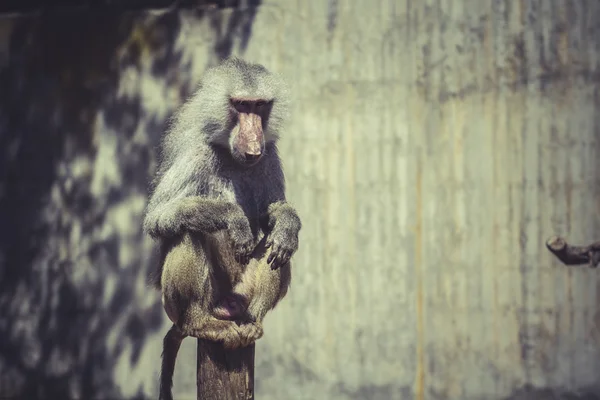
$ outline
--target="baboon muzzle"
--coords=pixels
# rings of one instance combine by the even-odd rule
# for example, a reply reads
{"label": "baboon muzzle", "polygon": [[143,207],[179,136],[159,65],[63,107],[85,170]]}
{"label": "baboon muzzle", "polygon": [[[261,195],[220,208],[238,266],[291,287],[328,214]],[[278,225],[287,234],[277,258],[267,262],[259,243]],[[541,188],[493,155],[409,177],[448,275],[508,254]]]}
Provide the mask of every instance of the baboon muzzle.
{"label": "baboon muzzle", "polygon": [[239,113],[239,121],[240,127],[238,145],[238,150],[245,159],[246,163],[254,163],[260,159],[263,153],[264,140],[261,115],[254,113]]}

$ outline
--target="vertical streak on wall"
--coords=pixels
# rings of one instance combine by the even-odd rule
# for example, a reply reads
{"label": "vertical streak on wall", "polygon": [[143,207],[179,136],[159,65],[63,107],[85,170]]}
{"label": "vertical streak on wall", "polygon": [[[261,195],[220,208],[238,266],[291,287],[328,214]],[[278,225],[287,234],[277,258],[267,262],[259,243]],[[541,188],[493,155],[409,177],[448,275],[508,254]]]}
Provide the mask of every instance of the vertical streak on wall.
{"label": "vertical streak on wall", "polygon": [[424,326],[423,303],[422,239],[422,206],[423,202],[422,195],[422,157],[418,153],[417,158],[416,185],[415,191],[416,201],[416,214],[415,237],[415,260],[416,310],[417,335],[416,352],[417,360],[415,383],[415,400],[424,400],[425,377],[424,364],[425,355],[424,354]]}
{"label": "vertical streak on wall", "polygon": [[[414,256],[407,259],[415,264],[413,277],[416,333],[415,338],[415,372],[413,386],[414,400],[425,400],[425,353],[423,279],[423,172],[422,164],[423,157],[421,153],[423,137],[410,134],[408,143],[414,150],[409,158],[413,165],[409,170],[414,179],[410,179],[414,185],[413,198],[411,210],[414,214],[408,221],[412,221],[414,232]],[[404,55],[408,60],[408,75],[417,76],[421,62],[419,58],[420,49],[416,41],[419,35],[421,8],[418,3],[407,0],[405,15],[406,49],[410,49],[410,54]],[[413,85],[406,89],[406,104],[407,114],[414,117],[407,119],[408,132],[413,132],[419,128],[414,125],[414,121],[421,121],[423,116],[423,110],[419,101],[410,101],[417,98],[417,89]]]}

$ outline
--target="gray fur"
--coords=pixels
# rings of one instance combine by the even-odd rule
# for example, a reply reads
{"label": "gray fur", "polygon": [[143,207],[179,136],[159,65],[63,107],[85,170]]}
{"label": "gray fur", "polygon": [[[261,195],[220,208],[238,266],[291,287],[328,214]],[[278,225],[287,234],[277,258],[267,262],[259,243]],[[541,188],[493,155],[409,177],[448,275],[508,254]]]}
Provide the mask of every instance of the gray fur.
{"label": "gray fur", "polygon": [[[301,222],[294,208],[286,202],[284,175],[276,144],[288,113],[288,96],[284,83],[262,66],[231,58],[206,72],[196,92],[175,114],[161,144],[161,158],[144,219],[144,230],[161,244],[161,261],[155,283],[163,291],[163,306],[174,325],[165,337],[161,378],[161,399],[171,400],[172,373],[181,340],[187,336],[222,342],[225,347],[232,348],[249,345],[262,336],[262,321],[268,311],[274,308],[287,292],[291,277],[290,259],[297,249]],[[251,167],[242,165],[233,158],[231,144],[236,120],[230,116],[230,98],[255,98],[272,102],[270,114],[262,122],[265,145],[263,158]],[[238,296],[245,312],[236,321],[219,319],[215,311],[224,296]]]}
{"label": "gray fur", "polygon": [[[285,201],[285,184],[276,145],[282,127],[288,114],[287,91],[283,82],[264,68],[235,58],[230,58],[217,67],[207,71],[201,82],[197,91],[175,114],[161,145],[161,162],[155,179],[144,222],[144,230],[155,238],[174,236],[186,228],[181,213],[181,199],[192,196],[203,196],[230,201],[236,200],[232,196],[245,199],[255,191],[255,182],[260,182],[271,189],[268,198],[259,195],[262,201],[260,212],[265,212],[267,205],[274,201]],[[224,155],[219,147],[229,148],[229,137],[232,127],[228,117],[229,97],[251,95],[273,101],[273,106],[267,125],[263,126],[266,144],[266,158],[250,171],[244,171],[229,157]],[[245,81],[253,81],[250,89]]]}

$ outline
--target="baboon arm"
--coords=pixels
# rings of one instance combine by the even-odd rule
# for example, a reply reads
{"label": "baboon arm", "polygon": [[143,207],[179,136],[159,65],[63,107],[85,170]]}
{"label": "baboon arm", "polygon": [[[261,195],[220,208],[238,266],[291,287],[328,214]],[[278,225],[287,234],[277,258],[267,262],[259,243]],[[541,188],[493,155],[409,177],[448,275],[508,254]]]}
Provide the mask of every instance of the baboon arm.
{"label": "baboon arm", "polygon": [[276,269],[288,263],[293,254],[298,250],[298,238],[301,227],[301,220],[292,206],[284,202],[277,202],[269,205],[263,224],[266,229],[267,239],[264,245],[268,248],[273,247],[266,263],[270,264],[272,269]]}
{"label": "baboon arm", "polygon": [[301,228],[301,221],[295,209],[284,200],[272,203],[268,206],[267,211],[261,218],[261,225],[266,232],[269,232],[276,228],[277,225],[282,228],[286,228],[295,231],[299,231]]}
{"label": "baboon arm", "polygon": [[210,199],[201,195],[203,183],[190,161],[191,155],[182,154],[174,163],[161,174],[157,185],[149,201],[144,220],[144,230],[154,238],[168,238],[178,235],[186,230],[208,233],[212,233],[227,228],[227,222],[242,212],[240,207],[233,203],[214,199]]}
{"label": "baboon arm", "polygon": [[243,216],[243,212],[236,204],[219,200],[211,199],[200,196],[189,196],[182,198],[172,200],[153,210],[146,218],[145,229],[153,238],[166,238],[175,236],[186,230],[205,233],[212,233],[229,228],[230,221],[233,221],[238,214]]}
{"label": "baboon arm", "polygon": [[[283,229],[295,234],[301,229],[301,221],[294,207],[287,202],[285,194],[285,183],[282,175],[278,176],[274,174],[276,176],[272,178],[269,187],[271,188],[266,201],[266,211],[260,216],[260,224],[266,234],[275,230],[279,230]],[[280,167],[273,169],[282,174]]]}
{"label": "baboon arm", "polygon": [[156,239],[161,238],[169,238],[177,235],[181,232],[183,227],[179,218],[179,204],[182,199],[174,199],[166,202],[148,212],[144,220],[144,230],[152,237]]}
{"label": "baboon arm", "polygon": [[200,185],[196,176],[196,171],[188,161],[191,155],[185,153],[172,155],[170,151],[164,155],[165,158],[159,168],[159,172],[155,181],[156,185],[153,189],[146,208],[143,224],[144,231],[154,238],[166,238],[175,236],[181,232],[182,226],[180,207],[181,202],[187,197],[199,194]]}
{"label": "baboon arm", "polygon": [[271,232],[274,227],[290,219],[297,219],[299,224],[299,219],[293,207],[287,203],[286,196],[286,188],[281,161],[278,154],[278,150],[275,144],[270,144],[267,149],[269,156],[265,163],[265,169],[270,172],[266,177],[263,187],[268,188],[264,193],[262,207],[263,212],[260,218],[260,223],[265,233]]}

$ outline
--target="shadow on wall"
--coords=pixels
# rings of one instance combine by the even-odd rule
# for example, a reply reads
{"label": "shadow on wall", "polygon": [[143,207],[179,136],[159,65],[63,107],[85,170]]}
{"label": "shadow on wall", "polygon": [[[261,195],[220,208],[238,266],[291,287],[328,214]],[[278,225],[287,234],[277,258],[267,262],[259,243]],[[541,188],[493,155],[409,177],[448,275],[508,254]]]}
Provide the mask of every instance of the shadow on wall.
{"label": "shadow on wall", "polygon": [[591,388],[588,390],[582,390],[577,393],[567,392],[562,392],[557,390],[547,389],[536,389],[530,386],[526,386],[516,391],[504,400],[599,400],[600,398],[597,393],[597,388]]}
{"label": "shadow on wall", "polygon": [[[160,113],[145,105],[141,89],[123,90],[139,81],[126,78],[125,71],[137,71],[150,61],[151,80],[160,81],[165,89],[179,91],[179,103],[194,89],[189,65],[174,45],[182,27],[181,11],[161,14],[65,14],[42,17],[0,20],[8,37],[8,62],[0,68],[0,321],[0,396],[36,399],[116,399],[124,397],[114,379],[116,366],[126,355],[130,371],[140,365],[139,357],[148,335],[157,332],[162,323],[160,296],[146,285],[146,276],[155,261],[152,242],[140,231],[149,178],[155,167],[155,148],[174,105],[161,105]],[[209,18],[214,34],[214,60],[230,55],[234,36],[241,36],[242,52],[250,34],[255,8],[233,12],[223,32],[220,10],[187,13],[198,19]],[[142,388],[133,390],[142,398]]]}

